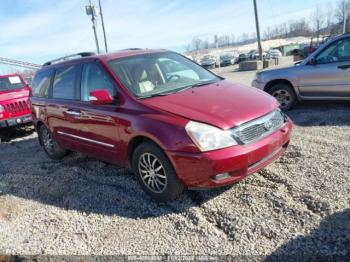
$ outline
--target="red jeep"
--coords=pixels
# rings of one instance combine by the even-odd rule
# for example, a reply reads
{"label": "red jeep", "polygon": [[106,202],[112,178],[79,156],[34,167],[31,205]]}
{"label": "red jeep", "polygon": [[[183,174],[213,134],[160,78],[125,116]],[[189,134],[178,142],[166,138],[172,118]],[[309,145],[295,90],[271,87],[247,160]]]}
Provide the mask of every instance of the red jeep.
{"label": "red jeep", "polygon": [[0,128],[13,127],[19,125],[27,124],[32,122],[32,119],[30,106],[29,97],[31,90],[30,88],[19,74],[14,74],[10,75],[6,75],[0,76]]}

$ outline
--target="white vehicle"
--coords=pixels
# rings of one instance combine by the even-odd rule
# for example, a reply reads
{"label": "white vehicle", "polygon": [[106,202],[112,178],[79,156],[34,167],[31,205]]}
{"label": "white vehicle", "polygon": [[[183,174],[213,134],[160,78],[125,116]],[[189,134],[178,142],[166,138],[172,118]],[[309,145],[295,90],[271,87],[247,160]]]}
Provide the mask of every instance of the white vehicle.
{"label": "white vehicle", "polygon": [[277,49],[272,49],[268,51],[266,57],[266,59],[274,59],[278,58],[282,56],[282,53]]}
{"label": "white vehicle", "polygon": [[[255,60],[261,59],[260,58],[260,56],[259,51],[255,51],[252,55],[252,59]],[[265,58],[267,54],[268,53],[264,52],[262,54],[264,60]]]}

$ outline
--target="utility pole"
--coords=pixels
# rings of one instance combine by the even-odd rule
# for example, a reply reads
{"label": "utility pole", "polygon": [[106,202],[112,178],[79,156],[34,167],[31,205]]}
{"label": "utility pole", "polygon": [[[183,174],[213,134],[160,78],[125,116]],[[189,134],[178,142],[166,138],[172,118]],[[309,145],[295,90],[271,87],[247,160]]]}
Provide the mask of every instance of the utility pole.
{"label": "utility pole", "polygon": [[89,0],[89,4],[90,5],[86,6],[86,13],[87,15],[91,15],[92,26],[94,34],[96,46],[97,52],[99,55],[100,51],[99,44],[96,29],[96,19],[97,15],[96,8],[93,4],[92,6],[91,0]]}
{"label": "utility pole", "polygon": [[259,20],[258,16],[258,12],[256,0],[253,0],[254,4],[255,18],[256,26],[257,40],[258,44],[259,58],[262,61],[263,60],[261,40],[260,33]]}
{"label": "utility pole", "polygon": [[106,37],[106,33],[104,23],[103,13],[101,4],[101,0],[99,0],[99,7],[101,19],[103,32],[104,37],[105,51],[107,54],[108,52],[107,41]]}

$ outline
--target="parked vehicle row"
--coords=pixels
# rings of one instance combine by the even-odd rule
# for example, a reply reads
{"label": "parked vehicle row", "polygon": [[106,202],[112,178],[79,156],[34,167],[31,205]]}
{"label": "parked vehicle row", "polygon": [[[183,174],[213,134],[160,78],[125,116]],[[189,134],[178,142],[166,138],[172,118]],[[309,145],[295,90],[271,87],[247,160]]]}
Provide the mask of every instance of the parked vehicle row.
{"label": "parked vehicle row", "polygon": [[165,201],[174,199],[186,188],[201,189],[222,186],[235,183],[264,167],[276,159],[286,150],[291,136],[292,122],[278,107],[279,105],[273,97],[257,89],[243,87],[227,81],[180,55],[166,50],[125,50],[116,53],[101,55],[85,53],[48,62],[36,74],[33,81],[33,95],[31,99],[33,110],[34,124],[38,133],[39,141],[48,156],[54,159],[61,159],[70,151],[77,151],[120,166],[130,167],[134,172],[142,188],[157,201]]}
{"label": "parked vehicle row", "polygon": [[[249,60],[258,60],[260,57],[260,53],[256,50],[251,50],[250,52],[246,53],[236,54],[238,53],[224,53],[217,57],[213,55],[206,55],[202,57],[199,63],[204,67],[207,68],[226,67],[224,66],[234,65],[234,64]],[[271,49],[266,52],[263,52],[263,59],[276,59],[283,55],[282,54],[278,49]]]}
{"label": "parked vehicle row", "polygon": [[[271,49],[267,51],[262,53],[262,59],[276,59],[282,56],[282,53],[277,49]],[[252,50],[246,54],[245,55],[246,59],[244,60],[256,60],[260,59],[260,54],[258,50]]]}
{"label": "parked vehicle row", "polygon": [[239,58],[237,57],[239,56],[234,53],[223,53],[218,56],[217,57],[213,55],[206,55],[202,57],[199,63],[204,67],[209,69],[219,67],[223,67],[236,64],[237,63],[238,63]]}

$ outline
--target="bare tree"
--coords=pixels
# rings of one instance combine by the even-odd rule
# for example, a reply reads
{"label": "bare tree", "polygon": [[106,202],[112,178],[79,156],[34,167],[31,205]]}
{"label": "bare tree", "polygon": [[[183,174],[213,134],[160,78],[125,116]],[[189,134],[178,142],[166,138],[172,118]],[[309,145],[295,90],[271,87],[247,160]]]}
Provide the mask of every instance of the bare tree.
{"label": "bare tree", "polygon": [[185,51],[188,52],[193,51],[193,47],[192,44],[185,44],[184,47]]}
{"label": "bare tree", "polygon": [[210,44],[208,39],[207,39],[203,41],[202,42],[202,49],[209,49]]}
{"label": "bare tree", "polygon": [[307,22],[303,18],[295,21],[290,21],[288,22],[289,30],[289,35],[290,37],[297,36],[309,36],[311,35],[311,31],[309,27]]}
{"label": "bare tree", "polygon": [[[347,26],[350,14],[350,0],[339,0],[337,4],[336,9],[335,15],[339,24],[345,25],[345,31],[348,31],[348,26]],[[342,29],[341,31],[343,31]]]}
{"label": "bare tree", "polygon": [[234,34],[233,33],[230,37],[230,44],[232,47],[235,43],[236,42],[236,38]]}
{"label": "bare tree", "polygon": [[[336,34],[342,31],[343,24],[346,24],[346,30],[350,29],[349,25],[350,19],[350,0],[337,0],[337,3],[328,3],[327,7],[323,11],[321,6],[317,6],[307,22],[305,18],[294,20],[275,25],[272,27],[267,27],[264,33],[264,40],[301,36],[308,37],[314,35],[319,38],[321,34]],[[244,32],[240,37],[236,37],[232,34],[218,35],[214,35],[210,41],[207,39],[204,40],[198,37],[194,37],[191,43],[184,46],[185,50],[190,51],[198,51],[204,49],[219,47],[226,47],[233,46],[237,44],[246,44],[254,41],[255,36]]]}
{"label": "bare tree", "polygon": [[334,8],[332,3],[328,3],[326,15],[326,29],[325,33],[327,34],[331,34],[332,32],[333,27],[334,23]]}
{"label": "bare tree", "polygon": [[249,37],[247,33],[243,33],[241,37],[241,41],[242,43],[246,43],[249,39]]}
{"label": "bare tree", "polygon": [[201,49],[202,41],[200,38],[196,37],[192,39],[192,45],[195,51],[197,51]]}
{"label": "bare tree", "polygon": [[280,34],[285,38],[289,37],[288,36],[288,26],[286,22],[285,22],[281,24],[280,27]]}
{"label": "bare tree", "polygon": [[319,39],[320,33],[321,30],[325,23],[324,15],[322,10],[320,6],[317,6],[313,14],[312,13],[311,19],[313,26],[314,32],[316,33],[317,39]]}
{"label": "bare tree", "polygon": [[270,40],[272,37],[271,29],[269,25],[264,32],[263,35],[263,39],[266,40]]}

